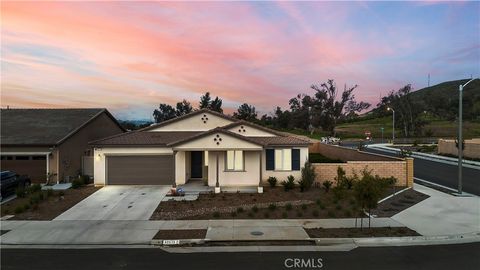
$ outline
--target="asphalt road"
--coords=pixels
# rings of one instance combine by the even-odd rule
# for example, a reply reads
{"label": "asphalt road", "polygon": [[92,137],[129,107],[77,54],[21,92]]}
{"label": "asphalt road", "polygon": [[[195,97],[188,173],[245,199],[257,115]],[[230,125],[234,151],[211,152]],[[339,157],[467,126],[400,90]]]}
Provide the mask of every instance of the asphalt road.
{"label": "asphalt road", "polygon": [[[455,191],[458,187],[458,166],[418,158],[414,158],[414,177],[438,184],[455,189]],[[477,170],[470,168],[463,167],[463,191],[480,196],[480,170]],[[396,156],[398,155],[376,149],[367,148],[365,151],[375,153],[392,156]]]}
{"label": "asphalt road", "polygon": [[[263,269],[359,269],[403,269],[480,269],[480,259],[477,254],[480,249],[480,243],[467,244],[430,246],[390,247],[358,248],[348,252],[284,252],[264,253],[260,252],[244,253],[206,253],[172,254],[155,248],[147,249],[127,249],[123,248],[113,249],[1,249],[1,268],[14,270],[38,270],[66,269],[71,270],[100,269],[104,270],[111,269],[173,269],[177,270],[186,269],[225,269],[232,270],[239,269],[244,270]],[[317,267],[302,268],[288,267],[294,263],[293,259],[314,260]],[[322,265],[318,263],[320,258]]]}

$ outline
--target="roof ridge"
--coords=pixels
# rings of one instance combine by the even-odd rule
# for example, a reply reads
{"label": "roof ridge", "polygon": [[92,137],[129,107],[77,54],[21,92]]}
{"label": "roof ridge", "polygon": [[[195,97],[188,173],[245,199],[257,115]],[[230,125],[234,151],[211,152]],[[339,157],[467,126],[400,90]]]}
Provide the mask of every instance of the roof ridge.
{"label": "roof ridge", "polygon": [[277,131],[263,126],[252,122],[241,119],[240,118],[237,122],[233,122],[222,127],[225,128],[227,128],[242,124],[251,125],[249,126],[255,127],[264,131],[269,132],[275,135],[284,137],[285,135]]}
{"label": "roof ridge", "polygon": [[183,139],[167,144],[167,146],[173,146],[179,143],[186,142],[193,139],[200,138],[209,134],[217,132],[221,132],[243,140],[248,141],[255,144],[264,146],[264,144],[250,139],[246,136],[243,136],[233,132],[227,130],[221,127],[218,127],[211,129],[192,136],[187,138]]}

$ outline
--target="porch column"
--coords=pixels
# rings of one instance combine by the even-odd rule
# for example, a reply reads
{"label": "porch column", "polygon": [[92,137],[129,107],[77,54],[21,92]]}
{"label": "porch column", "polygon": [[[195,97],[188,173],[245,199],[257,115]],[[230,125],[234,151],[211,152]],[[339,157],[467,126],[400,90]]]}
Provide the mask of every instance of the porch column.
{"label": "porch column", "polygon": [[262,171],[263,171],[262,168],[262,156],[263,150],[259,151],[259,162],[260,166],[259,171],[259,184],[257,190],[258,193],[263,193],[262,178],[263,178]]}
{"label": "porch column", "polygon": [[178,151],[174,150],[173,153],[173,181],[172,187],[175,188],[176,188],[176,156]]}
{"label": "porch column", "polygon": [[216,155],[216,178],[215,193],[220,193],[219,178],[219,152],[217,152]]}

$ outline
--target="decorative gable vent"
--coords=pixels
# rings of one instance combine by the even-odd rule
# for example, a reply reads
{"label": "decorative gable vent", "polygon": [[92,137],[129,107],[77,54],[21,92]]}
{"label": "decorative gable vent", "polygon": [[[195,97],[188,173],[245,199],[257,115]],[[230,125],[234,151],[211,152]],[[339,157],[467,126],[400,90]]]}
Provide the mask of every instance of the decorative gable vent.
{"label": "decorative gable vent", "polygon": [[213,140],[214,140],[214,143],[215,141],[217,145],[220,145],[220,143],[222,140],[222,139],[219,134],[216,134],[216,135]]}
{"label": "decorative gable vent", "polygon": [[238,130],[239,133],[245,133],[246,131],[245,127],[244,127],[242,124]]}
{"label": "decorative gable vent", "polygon": [[208,120],[208,118],[206,114],[203,114],[202,118],[201,119],[203,122],[204,123],[206,124]]}

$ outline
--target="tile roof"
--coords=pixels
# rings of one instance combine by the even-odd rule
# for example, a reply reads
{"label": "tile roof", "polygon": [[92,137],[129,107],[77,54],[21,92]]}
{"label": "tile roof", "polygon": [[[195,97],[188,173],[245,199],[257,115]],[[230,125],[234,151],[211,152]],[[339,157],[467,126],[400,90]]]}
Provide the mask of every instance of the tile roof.
{"label": "tile roof", "polygon": [[189,131],[167,132],[160,132],[138,131],[132,131],[125,133],[116,135],[102,139],[91,142],[89,144],[101,146],[124,146],[133,145],[131,146],[140,145],[152,145],[165,146],[169,144],[179,140],[183,140],[204,132],[198,131]]}
{"label": "tile roof", "polygon": [[0,139],[2,145],[55,145],[60,143],[103,112],[106,112],[116,123],[116,121],[106,109],[100,108],[89,108],[87,109],[1,109],[0,113],[1,121],[1,130]]}

